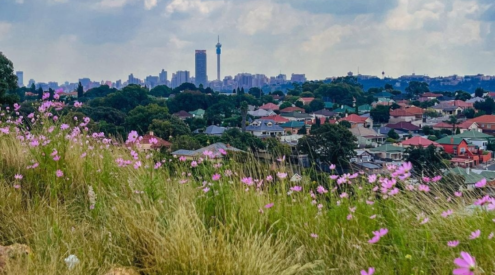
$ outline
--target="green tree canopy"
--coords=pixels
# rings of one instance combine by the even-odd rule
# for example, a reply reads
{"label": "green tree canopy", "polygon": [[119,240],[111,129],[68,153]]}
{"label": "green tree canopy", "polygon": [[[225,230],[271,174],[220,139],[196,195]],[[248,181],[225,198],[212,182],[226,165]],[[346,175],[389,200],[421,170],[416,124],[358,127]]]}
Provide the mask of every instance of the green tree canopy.
{"label": "green tree canopy", "polygon": [[455,92],[455,98],[456,100],[460,100],[465,101],[471,99],[471,95],[468,93],[464,91],[460,90]]}
{"label": "green tree canopy", "polygon": [[476,102],[474,103],[474,107],[478,110],[482,111],[486,114],[490,115],[494,113],[495,111],[495,102],[491,97],[487,97],[484,102]]}
{"label": "green tree canopy", "polygon": [[181,149],[188,150],[196,150],[201,148],[202,147],[198,140],[197,140],[193,137],[188,135],[184,135],[182,136],[178,136],[172,139],[171,142],[172,143],[171,150],[174,151]]}
{"label": "green tree canopy", "polygon": [[289,102],[286,101],[282,103],[279,108],[282,110],[283,109],[290,107],[292,107],[292,104]]}
{"label": "green tree canopy", "polygon": [[478,87],[475,91],[475,97],[483,97],[484,93],[485,93],[484,89],[480,87]]}
{"label": "green tree canopy", "polygon": [[450,156],[444,152],[442,148],[438,148],[433,145],[431,145],[426,148],[420,147],[408,147],[406,150],[407,156],[407,161],[412,163],[414,168],[414,172],[418,175],[424,174],[426,176],[435,176],[441,174],[440,169],[445,169],[446,167],[443,160],[450,159]]}
{"label": "green tree canopy", "polygon": [[316,98],[314,100],[310,102],[309,106],[312,112],[321,110],[325,108],[325,104],[322,99]]}
{"label": "green tree canopy", "polygon": [[12,104],[18,100],[17,96],[13,94],[6,94],[10,91],[14,92],[17,88],[17,77],[14,73],[14,69],[13,64],[1,51],[0,54],[0,104]]}
{"label": "green tree canopy", "polygon": [[390,118],[390,110],[389,106],[379,105],[378,105],[370,111],[370,115],[372,118],[374,122],[381,123],[388,123],[388,122]]}
{"label": "green tree canopy", "polygon": [[387,136],[392,139],[397,140],[401,137],[396,133],[394,129],[391,129],[388,133],[388,135]]}
{"label": "green tree canopy", "polygon": [[103,97],[104,97],[112,93],[114,93],[118,91],[117,89],[113,88],[111,88],[107,85],[102,85],[100,86],[89,90],[82,96],[90,98]]}
{"label": "green tree canopy", "polygon": [[138,106],[129,112],[125,120],[126,127],[130,130],[137,130],[140,135],[143,135],[147,133],[149,127],[153,120],[161,120],[170,119],[171,116],[168,113],[168,107],[162,107],[156,104],[151,104],[147,106]]}
{"label": "green tree canopy", "polygon": [[191,133],[189,126],[185,122],[174,116],[171,116],[169,119],[165,120],[154,119],[149,127],[149,130],[154,132],[154,135],[166,140],[170,140],[170,136],[174,137],[181,136],[190,135]]}
{"label": "green tree canopy", "polygon": [[426,82],[412,81],[411,80],[405,90],[411,96],[417,96],[427,92],[430,92],[429,87],[429,86]]}

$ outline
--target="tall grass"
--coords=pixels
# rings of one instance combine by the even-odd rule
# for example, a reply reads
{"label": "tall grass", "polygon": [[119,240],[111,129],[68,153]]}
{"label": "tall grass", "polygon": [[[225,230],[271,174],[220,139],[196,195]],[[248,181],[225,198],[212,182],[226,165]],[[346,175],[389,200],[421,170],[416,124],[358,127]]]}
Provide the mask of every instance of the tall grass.
{"label": "tall grass", "polygon": [[[432,183],[430,192],[408,191],[408,179],[398,182],[399,193],[391,196],[374,189],[380,182],[369,183],[365,174],[342,184],[326,177],[313,182],[309,174],[303,174],[302,182],[291,182],[291,167],[281,163],[270,165],[260,163],[247,155],[239,159],[230,157],[222,161],[207,159],[192,169],[191,162],[172,157],[164,158],[156,152],[139,152],[137,144],[133,148],[138,154],[135,160],[130,154],[131,149],[119,144],[92,137],[81,128],[82,133],[70,136],[73,128],[61,130],[59,124],[39,119],[29,134],[24,128],[16,132],[13,125],[4,123],[2,127],[9,127],[9,134],[0,134],[0,245],[27,244],[33,252],[26,261],[12,261],[7,268],[7,274],[104,274],[113,267],[131,267],[143,274],[359,274],[360,270],[375,266],[377,274],[451,274],[455,267],[453,261],[463,250],[476,257],[480,273],[489,274],[495,271],[495,241],[487,237],[495,230],[494,213],[485,209],[465,210],[478,198],[465,191],[462,197],[455,197]],[[387,228],[390,232],[374,244],[368,242],[379,228]],[[81,261],[69,271],[63,259],[72,254]],[[92,208],[88,193],[90,185],[96,194],[96,204]],[[252,177],[255,181],[252,186],[241,182],[243,177]],[[470,233],[481,229],[481,237],[469,240]],[[116,162],[118,157],[131,162],[123,168]],[[448,247],[447,241],[460,240],[460,246]],[[452,209],[454,214],[444,219],[440,213]],[[288,172],[288,178],[277,178],[277,172]],[[321,184],[329,192],[320,194],[316,190]],[[212,181],[212,174],[221,174],[220,180]],[[289,190],[296,185],[303,187],[300,192]],[[29,145],[34,138],[40,141],[38,146]],[[53,160],[54,149],[61,158],[57,161]],[[157,162],[163,163],[160,168],[154,169]],[[57,170],[65,175],[57,178]],[[22,179],[15,179],[16,174],[23,175]],[[35,163],[40,165],[35,168],[28,168]],[[265,179],[270,174],[274,181]],[[141,167],[133,166],[138,160]],[[421,225],[425,217],[430,220]]]}

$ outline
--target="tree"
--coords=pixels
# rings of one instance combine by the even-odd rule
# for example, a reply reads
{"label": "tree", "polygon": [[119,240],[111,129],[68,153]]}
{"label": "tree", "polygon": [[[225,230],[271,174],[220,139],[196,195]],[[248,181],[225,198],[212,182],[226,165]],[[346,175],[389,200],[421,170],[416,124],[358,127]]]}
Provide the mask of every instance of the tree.
{"label": "tree", "polygon": [[273,92],[272,91],[271,95],[277,95],[281,97],[285,96],[285,95],[282,91],[278,90]]}
{"label": "tree", "polygon": [[261,97],[263,94],[262,90],[260,88],[256,87],[253,87],[248,90],[248,94],[252,95],[257,98],[261,98]]}
{"label": "tree", "polygon": [[468,93],[464,91],[463,91],[460,90],[455,92],[455,98],[456,100],[460,100],[465,101],[471,99],[471,95]]}
{"label": "tree", "polygon": [[484,102],[476,102],[475,101],[474,106],[477,110],[482,111],[486,114],[490,115],[494,113],[495,111],[495,102],[491,97],[487,97]]}
{"label": "tree", "polygon": [[193,137],[188,135],[184,135],[182,136],[178,136],[172,139],[171,141],[172,143],[171,150],[174,151],[182,149],[187,150],[196,150],[201,148],[202,147],[200,143]]}
{"label": "tree", "polygon": [[325,105],[325,104],[322,99],[317,98],[313,100],[312,100],[309,105],[310,108],[312,112],[317,111],[324,109]]}
{"label": "tree", "polygon": [[292,104],[289,102],[286,101],[282,103],[279,108],[280,108],[280,110],[290,107],[292,107]]}
{"label": "tree", "polygon": [[307,129],[306,124],[302,124],[304,125],[297,131],[297,134],[302,135],[306,135],[307,133]]}
{"label": "tree", "polygon": [[190,135],[191,133],[189,126],[185,122],[174,116],[171,116],[169,120],[162,120],[154,119],[149,127],[149,130],[154,132],[154,135],[166,140],[170,140],[170,137],[175,137],[179,136]]}
{"label": "tree", "polygon": [[388,137],[395,140],[397,140],[401,137],[394,131],[396,130],[392,129],[388,132]]}
{"label": "tree", "polygon": [[82,85],[80,81],[78,84],[77,90],[77,94],[78,98],[82,98],[84,95],[84,90]]}
{"label": "tree", "polygon": [[240,108],[241,110],[241,118],[242,116],[241,126],[242,132],[245,133],[246,131],[246,120],[248,109],[248,105],[246,101],[243,101],[241,104]]}
{"label": "tree", "polygon": [[224,132],[219,139],[219,141],[245,151],[248,150],[255,151],[259,149],[264,149],[265,147],[264,143],[261,140],[250,133],[244,133],[240,131],[240,130],[236,128],[232,128]]}
{"label": "tree", "polygon": [[324,124],[310,136],[306,136],[300,139],[297,146],[297,150],[302,153],[308,155],[311,160],[315,162],[340,164],[340,166],[347,167],[349,163],[350,158],[355,155],[354,149],[356,149],[357,139],[348,129],[340,125]]}
{"label": "tree", "polygon": [[43,94],[43,90],[40,86],[37,91],[37,98],[38,100],[42,100]]}
{"label": "tree", "polygon": [[475,97],[481,97],[479,98],[483,97],[483,96],[485,93],[484,89],[480,87],[478,87],[475,91]]}
{"label": "tree", "polygon": [[[88,90],[87,92],[82,95],[87,98],[91,98],[104,97],[112,93],[114,93],[118,91],[117,89],[113,88],[111,88],[107,85],[101,85],[101,86]],[[79,95],[79,91],[78,89],[78,93]]]}
{"label": "tree", "polygon": [[350,129],[352,126],[350,122],[346,120],[341,120],[340,122],[339,120],[339,125],[340,125],[348,129]]}
{"label": "tree", "polygon": [[183,110],[188,112],[196,110],[202,108],[200,109],[208,110],[209,105],[208,98],[212,97],[198,91],[186,91],[176,95],[173,99],[169,99],[167,102],[168,107],[171,113],[175,113]]}
{"label": "tree", "polygon": [[170,119],[171,116],[168,113],[168,107],[162,107],[156,104],[151,104],[147,106],[138,106],[129,112],[125,120],[125,124],[129,130],[137,130],[140,135],[143,135],[147,133],[149,127],[153,120],[161,120]]}
{"label": "tree", "polygon": [[446,168],[443,160],[450,159],[450,156],[444,152],[442,148],[438,148],[433,145],[431,145],[426,148],[420,147],[408,147],[406,150],[407,157],[407,161],[411,162],[414,168],[414,172],[418,175],[432,176],[436,175],[441,174],[440,169]]}
{"label": "tree", "polygon": [[273,157],[285,156],[289,156],[291,153],[291,149],[289,145],[281,143],[277,138],[267,138],[265,141],[265,146],[267,150],[272,156]]}
{"label": "tree", "polygon": [[302,93],[301,92],[300,97],[306,97],[310,98],[315,96],[314,95],[312,92],[306,91]]}
{"label": "tree", "polygon": [[475,110],[471,108],[468,108],[463,111],[463,115],[467,118],[470,119],[475,117]]}
{"label": "tree", "polygon": [[427,92],[430,92],[429,87],[429,86],[426,82],[412,81],[411,80],[405,90],[411,96],[417,96]]}
{"label": "tree", "polygon": [[17,88],[17,77],[14,73],[14,69],[13,64],[9,59],[0,52],[0,106],[5,103],[8,104],[13,104],[16,98],[13,94],[8,95],[7,93],[10,91],[15,91]]}
{"label": "tree", "polygon": [[388,122],[390,118],[390,110],[388,106],[380,105],[379,105],[370,110],[370,115],[372,118],[374,122],[381,123],[388,123]]}
{"label": "tree", "polygon": [[303,102],[301,101],[296,101],[295,104],[296,107],[303,108],[304,106]]}

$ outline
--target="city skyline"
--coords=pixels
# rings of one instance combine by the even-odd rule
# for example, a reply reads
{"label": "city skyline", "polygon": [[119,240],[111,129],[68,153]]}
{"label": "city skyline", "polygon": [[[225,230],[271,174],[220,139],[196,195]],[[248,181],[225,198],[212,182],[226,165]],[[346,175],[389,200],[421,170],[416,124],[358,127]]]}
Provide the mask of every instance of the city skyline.
{"label": "city skyline", "polygon": [[[240,72],[269,75],[303,73],[310,79],[321,79],[345,74],[350,71],[379,76],[383,70],[392,77],[414,73],[433,76],[446,75],[495,74],[495,49],[491,46],[495,41],[495,5],[487,0],[424,1],[402,0],[364,1],[308,0],[303,3],[293,0],[249,0],[240,2],[232,0],[91,0],[80,2],[61,0],[4,0],[0,5],[0,41],[3,51],[14,63],[16,71],[24,71],[26,78],[42,82],[53,81],[72,81],[81,77],[105,80],[123,79],[131,73],[141,76],[164,69],[170,72],[181,70],[194,71],[194,59],[191,53],[196,49],[204,49],[213,53],[218,34],[222,37],[222,75],[234,75]],[[207,68],[210,79],[216,78],[216,65],[211,58]],[[84,14],[77,17],[72,14]]]}

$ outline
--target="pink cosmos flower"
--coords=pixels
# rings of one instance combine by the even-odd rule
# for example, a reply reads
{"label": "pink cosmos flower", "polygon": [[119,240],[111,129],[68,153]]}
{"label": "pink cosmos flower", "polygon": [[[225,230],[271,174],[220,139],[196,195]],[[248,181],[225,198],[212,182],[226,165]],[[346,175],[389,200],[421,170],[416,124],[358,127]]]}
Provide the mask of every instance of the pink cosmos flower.
{"label": "pink cosmos flower", "polygon": [[215,174],[212,176],[212,180],[217,181],[219,180],[221,176],[219,175],[221,174]]}
{"label": "pink cosmos flower", "polygon": [[23,177],[21,174],[17,174],[13,177],[17,180],[21,180]]}
{"label": "pink cosmos flower", "polygon": [[193,168],[198,166],[198,163],[196,161],[192,161],[191,163],[191,167],[193,167]]}
{"label": "pink cosmos flower", "polygon": [[267,209],[269,209],[273,207],[274,205],[274,203],[268,203],[270,204],[266,204],[264,207]]}
{"label": "pink cosmos flower", "polygon": [[320,185],[320,186],[317,187],[317,191],[319,194],[323,194],[328,192],[324,187]]}
{"label": "pink cosmos flower", "polygon": [[343,192],[340,196],[340,198],[347,198],[348,196],[349,195],[345,192]]}
{"label": "pink cosmos flower", "polygon": [[408,191],[412,191],[415,190],[415,186],[410,184],[406,186],[406,188]]}
{"label": "pink cosmos flower", "polygon": [[58,156],[56,156],[52,159],[55,161],[59,161],[60,160],[60,156],[56,155]]}
{"label": "pink cosmos flower", "polygon": [[369,183],[373,183],[377,180],[377,176],[374,174],[368,176],[368,181]]}
{"label": "pink cosmos flower", "polygon": [[161,162],[157,162],[156,164],[155,162],[154,168],[155,170],[160,168],[162,165],[162,163]]}
{"label": "pink cosmos flower", "polygon": [[460,242],[457,240],[453,240],[455,241],[448,241],[447,245],[450,247],[456,247],[458,246]]}
{"label": "pink cosmos flower", "polygon": [[366,200],[366,204],[371,205],[375,204],[374,203],[374,201],[372,201]]}
{"label": "pink cosmos flower", "polygon": [[376,218],[376,214],[371,216],[370,215],[370,219],[375,219]]}
{"label": "pink cosmos flower", "polygon": [[425,218],[424,218],[422,222],[420,222],[421,225],[426,224],[429,220],[429,218],[427,217]]}
{"label": "pink cosmos flower", "polygon": [[242,178],[241,181],[243,183],[249,186],[252,186],[254,183],[253,179],[250,177],[244,177],[246,178]]}
{"label": "pink cosmos flower", "polygon": [[430,178],[428,177],[423,177],[423,179],[422,177],[423,181],[427,183],[430,182]]}
{"label": "pink cosmos flower", "polygon": [[332,170],[334,170],[336,167],[336,165],[334,164],[332,164],[328,167]]}
{"label": "pink cosmos flower", "polygon": [[329,178],[333,180],[337,179],[338,178],[340,177],[337,175],[330,175]]}
{"label": "pink cosmos flower", "polygon": [[290,188],[291,191],[298,192],[302,191],[302,187],[300,186],[295,186]]}
{"label": "pink cosmos flower", "polygon": [[494,237],[494,233],[492,232],[491,232],[488,237],[489,240],[493,238]]}
{"label": "pink cosmos flower", "polygon": [[388,195],[393,196],[399,193],[399,189],[397,188],[395,188],[388,193],[390,194]]}
{"label": "pink cosmos flower", "polygon": [[273,178],[271,175],[268,175],[266,178],[267,181],[270,182],[274,179]]}
{"label": "pink cosmos flower", "polygon": [[388,229],[386,228],[382,228],[377,231],[373,231],[373,234],[376,236],[382,237],[384,236],[388,233]]}
{"label": "pink cosmos flower", "polygon": [[425,185],[419,185],[418,188],[419,191],[427,192],[431,191],[430,190],[429,186]]}
{"label": "pink cosmos flower", "polygon": [[219,154],[226,155],[227,155],[227,153],[224,149],[220,148],[218,151],[221,153]]}
{"label": "pink cosmos flower", "polygon": [[433,177],[431,181],[433,182],[437,182],[441,180],[442,178],[442,176],[438,175],[439,176],[435,176],[434,179]]}
{"label": "pink cosmos flower", "polygon": [[353,217],[352,213],[351,215],[350,213],[347,217],[347,220],[351,220]]}
{"label": "pink cosmos flower", "polygon": [[453,194],[457,197],[461,197],[462,196],[462,192],[456,192]]}
{"label": "pink cosmos flower", "polygon": [[18,184],[17,184],[13,186],[15,189],[20,189],[21,186]]}
{"label": "pink cosmos flower", "polygon": [[77,108],[83,107],[82,106],[83,104],[77,101],[74,103],[74,107]]}
{"label": "pink cosmos flower", "polygon": [[358,207],[349,207],[350,212],[353,213],[354,213],[357,208]]}
{"label": "pink cosmos flower", "polygon": [[318,238],[318,235],[314,233],[312,233],[311,232],[310,237],[314,238]]}
{"label": "pink cosmos flower", "polygon": [[56,172],[56,176],[60,178],[61,177],[65,174],[60,170],[57,170]]}
{"label": "pink cosmos flower", "polygon": [[211,189],[207,187],[205,187],[205,188],[201,190],[205,193],[206,193]]}
{"label": "pink cosmos flower", "polygon": [[449,209],[449,210],[445,211],[440,215],[445,218],[446,218],[451,215],[453,214],[453,210]]}
{"label": "pink cosmos flower", "polygon": [[283,179],[287,177],[287,173],[277,172],[277,177],[281,179]]}
{"label": "pink cosmos flower", "polygon": [[284,157],[278,158],[277,157],[277,161],[280,162],[284,162],[285,160],[285,155],[282,156]]}
{"label": "pink cosmos flower", "polygon": [[481,232],[479,229],[471,233],[470,237],[468,237],[472,240],[479,238],[479,237],[481,233]]}
{"label": "pink cosmos flower", "polygon": [[375,271],[375,268],[371,267],[370,267],[366,273],[366,270],[361,270],[360,273],[362,275],[373,275]]}
{"label": "pink cosmos flower", "polygon": [[150,144],[157,144],[158,142],[159,141],[155,138],[150,138],[149,140]]}
{"label": "pink cosmos flower", "polygon": [[455,258],[454,262],[459,268],[453,270],[453,274],[456,275],[474,275],[474,271],[476,270],[476,265],[475,258],[470,255],[469,253],[465,252],[461,252],[461,258]]}
{"label": "pink cosmos flower", "polygon": [[374,235],[372,239],[368,240],[368,243],[372,244],[376,243],[380,240],[380,236]]}
{"label": "pink cosmos flower", "polygon": [[475,187],[478,188],[482,188],[486,186],[486,180],[484,177],[483,179],[476,183],[475,182]]}

